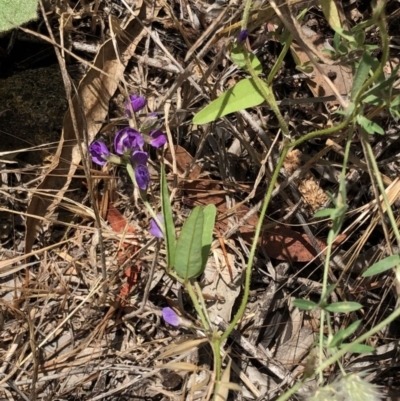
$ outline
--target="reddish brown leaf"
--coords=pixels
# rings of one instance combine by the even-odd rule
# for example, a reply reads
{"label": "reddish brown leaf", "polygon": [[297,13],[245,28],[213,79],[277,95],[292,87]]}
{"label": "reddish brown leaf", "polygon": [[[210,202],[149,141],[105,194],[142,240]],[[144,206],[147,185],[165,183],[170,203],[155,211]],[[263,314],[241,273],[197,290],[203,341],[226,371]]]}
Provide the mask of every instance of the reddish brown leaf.
{"label": "reddish brown leaf", "polygon": [[110,203],[108,207],[107,216],[107,220],[110,224],[112,228],[115,232],[119,232],[134,233],[135,231],[134,227],[129,224],[129,223],[121,213]]}

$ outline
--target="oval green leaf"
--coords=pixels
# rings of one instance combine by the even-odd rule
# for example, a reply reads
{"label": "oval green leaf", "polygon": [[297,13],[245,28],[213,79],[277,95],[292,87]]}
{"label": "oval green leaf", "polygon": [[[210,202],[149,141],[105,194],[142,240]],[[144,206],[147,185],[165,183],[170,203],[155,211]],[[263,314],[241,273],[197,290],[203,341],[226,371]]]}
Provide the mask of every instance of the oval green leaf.
{"label": "oval green leaf", "polygon": [[311,301],[302,299],[297,299],[293,301],[293,305],[298,308],[302,310],[308,311],[312,310],[317,307],[317,304]]}
{"label": "oval green leaf", "polygon": [[348,337],[356,331],[360,324],[361,324],[362,320],[357,320],[345,329],[338,330],[338,331],[334,336],[330,343],[329,342],[329,347],[335,347],[342,343],[342,341]]}
{"label": "oval green leaf", "polygon": [[332,312],[342,313],[346,313],[358,310],[362,308],[362,305],[356,302],[338,302],[326,306],[323,308],[327,311]]}
{"label": "oval green leaf", "polygon": [[[264,98],[251,77],[248,79],[244,79],[222,94],[194,116],[193,120],[193,124],[205,124],[216,120],[228,114],[248,108],[254,107],[264,102]],[[269,90],[266,84],[262,82],[262,85],[265,85],[267,91]]]}
{"label": "oval green leaf", "polygon": [[[374,347],[362,344],[356,344],[351,348],[351,352],[356,353],[361,353],[359,354],[367,353],[371,353],[375,351],[376,351]],[[343,348],[349,344],[346,343],[344,343],[340,345],[339,348]]]}
{"label": "oval green leaf", "polygon": [[316,212],[313,217],[318,218],[328,217],[332,218],[331,217],[334,213],[336,209],[330,208],[325,208],[327,209],[323,209]]}
{"label": "oval green leaf", "polygon": [[202,207],[198,206],[191,213],[184,224],[176,245],[174,268],[177,274],[186,281],[201,274],[203,263],[203,257],[202,250],[203,246],[202,242],[204,223],[204,213]]}
{"label": "oval green leaf", "polygon": [[400,265],[400,256],[399,254],[395,254],[388,257],[374,264],[367,269],[362,275],[362,277],[369,277],[375,275],[380,274],[396,266],[396,265]]}

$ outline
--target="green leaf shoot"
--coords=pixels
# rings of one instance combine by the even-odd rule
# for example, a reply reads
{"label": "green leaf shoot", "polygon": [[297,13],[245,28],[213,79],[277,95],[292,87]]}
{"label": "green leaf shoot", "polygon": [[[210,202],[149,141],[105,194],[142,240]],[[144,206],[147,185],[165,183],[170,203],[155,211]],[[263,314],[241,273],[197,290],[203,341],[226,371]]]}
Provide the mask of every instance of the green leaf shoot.
{"label": "green leaf shoot", "polygon": [[[362,344],[356,344],[352,346],[351,351],[351,352],[361,354],[370,353],[376,351],[374,347],[368,345]],[[342,343],[339,347],[339,348],[343,348],[347,346],[349,344],[345,343]]]}
{"label": "green leaf shoot", "polygon": [[[252,78],[244,79],[225,92],[196,114],[193,119],[193,124],[205,124],[216,120],[226,115],[237,111],[256,106],[264,102],[265,99],[257,87]],[[266,86],[263,82],[262,84]]]}
{"label": "green leaf shoot", "polygon": [[369,277],[371,276],[380,274],[396,266],[396,265],[400,265],[400,256],[399,254],[395,254],[390,256],[383,259],[369,267],[362,275],[362,277]]}
{"label": "green leaf shoot", "polygon": [[348,337],[356,331],[360,324],[361,324],[362,320],[357,320],[348,326],[347,328],[338,330],[338,331],[334,336],[330,342],[328,347],[336,347],[340,345],[344,339],[348,338]]}
{"label": "green leaf shoot", "polygon": [[296,299],[293,301],[293,305],[299,309],[301,310],[310,311],[316,308],[317,306],[317,304],[315,302],[307,300],[301,299]]}
{"label": "green leaf shoot", "polygon": [[371,134],[371,135],[376,133],[382,135],[384,134],[384,131],[381,126],[374,122],[366,118],[365,116],[361,115],[357,115],[357,121],[360,126],[369,134]]}
{"label": "green leaf shoot", "polygon": [[324,307],[325,310],[331,312],[342,313],[346,313],[355,311],[360,309],[364,306],[356,302],[338,302],[336,303],[330,304]]}

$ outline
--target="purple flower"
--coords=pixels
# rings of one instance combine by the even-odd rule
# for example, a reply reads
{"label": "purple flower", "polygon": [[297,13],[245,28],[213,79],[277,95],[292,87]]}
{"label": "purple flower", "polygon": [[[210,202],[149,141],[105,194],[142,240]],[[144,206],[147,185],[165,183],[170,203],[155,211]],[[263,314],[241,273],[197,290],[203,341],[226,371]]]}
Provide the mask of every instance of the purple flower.
{"label": "purple flower", "polygon": [[238,43],[244,43],[245,39],[246,40],[248,36],[248,29],[244,29],[242,30],[241,30],[237,38]]}
{"label": "purple flower", "polygon": [[162,315],[165,322],[172,326],[178,327],[180,325],[181,321],[180,317],[179,317],[173,309],[169,307],[165,307],[162,311]]}
{"label": "purple flower", "polygon": [[127,116],[130,117],[131,115],[131,107],[133,111],[133,112],[137,112],[143,109],[145,106],[147,102],[145,98],[137,95],[129,95],[129,102],[126,102],[126,108]]}
{"label": "purple flower", "polygon": [[114,149],[117,154],[122,155],[127,152],[130,152],[136,150],[142,149],[144,144],[144,140],[141,134],[137,131],[129,127],[126,127],[116,133],[114,140]]}
{"label": "purple flower", "polygon": [[139,188],[140,189],[144,191],[145,190],[146,190],[150,182],[150,175],[148,169],[145,165],[137,165],[135,169],[135,176],[136,182]]}
{"label": "purple flower", "polygon": [[150,141],[150,145],[156,148],[160,148],[160,147],[164,146],[167,141],[167,137],[166,136],[162,131],[158,130],[153,130],[150,134],[151,139]]}
{"label": "purple flower", "polygon": [[91,155],[92,161],[97,164],[102,166],[106,164],[107,160],[107,156],[108,158],[110,156],[110,152],[104,142],[96,141],[89,146],[89,151]]}
{"label": "purple flower", "polygon": [[132,153],[131,160],[134,165],[146,165],[148,160],[148,153],[144,151],[135,151]]}
{"label": "purple flower", "polygon": [[[150,227],[149,231],[154,237],[159,238],[163,238],[164,236],[162,231],[159,225],[158,226],[158,222],[155,221],[155,219],[151,219],[150,223]],[[157,218],[160,222],[161,223],[163,223],[163,218],[162,214],[158,214],[157,217]]]}

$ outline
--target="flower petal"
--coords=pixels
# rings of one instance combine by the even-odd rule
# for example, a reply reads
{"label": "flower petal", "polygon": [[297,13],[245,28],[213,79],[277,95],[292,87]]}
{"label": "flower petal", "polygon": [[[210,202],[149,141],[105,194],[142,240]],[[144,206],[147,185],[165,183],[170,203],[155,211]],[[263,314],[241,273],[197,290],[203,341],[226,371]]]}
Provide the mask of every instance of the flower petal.
{"label": "flower petal", "polygon": [[132,154],[131,159],[132,163],[136,165],[146,165],[148,160],[148,153],[144,151],[134,151]]}
{"label": "flower petal", "polygon": [[[164,238],[163,232],[158,224],[159,223],[154,220],[156,219],[151,219],[150,222],[150,227],[149,231],[154,237],[159,238]],[[163,218],[162,214],[158,214],[157,217],[159,221],[163,223]]]}
{"label": "flower petal", "polygon": [[152,138],[150,141],[150,145],[156,148],[160,148],[160,147],[164,146],[167,141],[167,137],[166,136],[162,131],[158,130],[155,130],[150,133],[150,137]]}
{"label": "flower petal", "polygon": [[107,160],[107,157],[110,156],[110,152],[107,147],[105,143],[98,141],[94,141],[89,147],[89,151],[93,162],[97,164],[102,166],[106,164]]}
{"label": "flower petal", "polygon": [[129,102],[126,102],[126,108],[127,116],[130,117],[131,115],[131,110],[130,105],[132,108],[133,112],[137,112],[143,109],[145,106],[147,102],[145,98],[137,95],[130,95],[129,98]]}
{"label": "flower petal", "polygon": [[175,311],[171,308],[169,307],[165,307],[167,308],[163,308],[162,313],[163,318],[165,322],[172,326],[178,327],[179,326],[181,321],[179,317]]}
{"label": "flower petal", "polygon": [[114,138],[114,149],[117,154],[122,155],[126,152],[129,152],[133,150],[137,150],[142,149],[144,144],[144,140],[141,134],[137,131],[129,127],[127,127],[117,132]]}
{"label": "flower petal", "polygon": [[150,175],[147,167],[143,165],[138,165],[135,169],[135,176],[138,187],[142,190],[146,190],[150,182]]}

